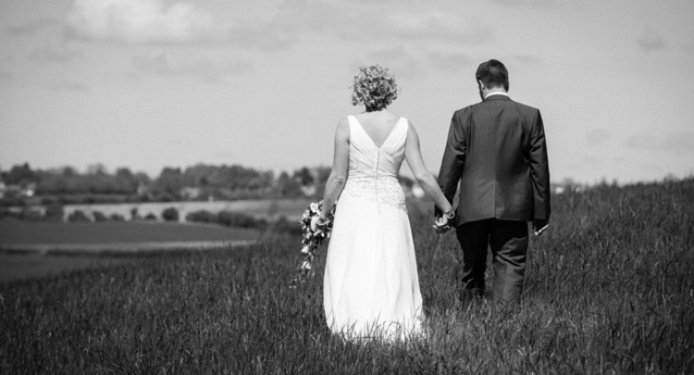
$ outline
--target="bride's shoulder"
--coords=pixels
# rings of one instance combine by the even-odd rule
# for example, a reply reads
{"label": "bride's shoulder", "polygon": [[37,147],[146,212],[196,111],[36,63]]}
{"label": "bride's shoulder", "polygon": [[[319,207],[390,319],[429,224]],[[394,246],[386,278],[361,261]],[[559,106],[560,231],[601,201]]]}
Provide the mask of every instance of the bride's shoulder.
{"label": "bride's shoulder", "polygon": [[338,122],[336,128],[336,137],[342,139],[348,140],[350,135],[350,122],[347,116]]}
{"label": "bride's shoulder", "polygon": [[350,125],[349,115],[339,120],[337,124],[337,128],[338,130],[343,129],[349,129]]}

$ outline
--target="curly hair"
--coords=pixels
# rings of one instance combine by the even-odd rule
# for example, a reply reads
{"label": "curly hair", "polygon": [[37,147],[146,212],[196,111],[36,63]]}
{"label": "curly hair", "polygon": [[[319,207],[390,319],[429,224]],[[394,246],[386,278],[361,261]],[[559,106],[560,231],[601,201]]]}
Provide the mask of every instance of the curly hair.
{"label": "curly hair", "polygon": [[368,111],[374,111],[384,109],[396,99],[398,90],[395,78],[388,69],[378,65],[373,65],[366,67],[359,67],[360,71],[354,78],[352,97],[352,104],[356,106],[363,103]]}

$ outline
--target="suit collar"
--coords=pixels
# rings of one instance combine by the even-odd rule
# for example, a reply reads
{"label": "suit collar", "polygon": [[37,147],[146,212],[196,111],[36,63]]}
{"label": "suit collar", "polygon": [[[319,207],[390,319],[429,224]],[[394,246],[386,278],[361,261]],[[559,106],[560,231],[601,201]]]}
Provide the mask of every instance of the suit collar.
{"label": "suit collar", "polygon": [[487,101],[500,100],[511,100],[509,96],[505,95],[497,94],[499,95],[490,95],[483,99],[485,100],[482,101]]}

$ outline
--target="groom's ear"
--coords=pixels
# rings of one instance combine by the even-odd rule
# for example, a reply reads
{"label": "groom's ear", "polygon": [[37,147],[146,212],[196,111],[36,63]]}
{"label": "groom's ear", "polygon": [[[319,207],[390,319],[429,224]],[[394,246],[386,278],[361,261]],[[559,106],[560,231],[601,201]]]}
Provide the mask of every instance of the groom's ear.
{"label": "groom's ear", "polygon": [[485,89],[485,87],[482,81],[480,80],[478,80],[478,85],[479,89]]}

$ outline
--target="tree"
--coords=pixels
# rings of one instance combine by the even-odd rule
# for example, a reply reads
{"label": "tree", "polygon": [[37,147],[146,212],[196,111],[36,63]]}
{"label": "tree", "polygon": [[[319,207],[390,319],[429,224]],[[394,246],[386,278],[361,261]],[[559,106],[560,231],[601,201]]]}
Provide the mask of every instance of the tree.
{"label": "tree", "polygon": [[116,184],[120,193],[133,193],[137,191],[138,183],[135,177],[128,167],[123,167],[117,169],[115,175]]}
{"label": "tree", "polygon": [[103,213],[99,211],[94,211],[92,214],[93,218],[95,222],[104,222],[108,220],[107,216]]}
{"label": "tree", "polygon": [[300,169],[295,171],[293,177],[301,186],[310,186],[314,184],[314,178],[311,172],[307,167],[304,167]]}
{"label": "tree", "polygon": [[181,189],[184,187],[183,175],[180,168],[165,167],[156,181],[155,185],[157,190],[163,192],[172,197],[179,198]]}
{"label": "tree", "polygon": [[79,173],[73,168],[69,166],[65,166],[64,168],[63,166],[61,173],[62,177],[68,178],[72,178],[79,175]]}
{"label": "tree", "polygon": [[96,163],[96,164],[89,165],[87,168],[87,174],[96,175],[107,175],[108,173],[106,166],[100,163]]}
{"label": "tree", "polygon": [[73,222],[88,222],[92,220],[82,211],[80,210],[76,210],[71,213],[67,216],[68,221]]}
{"label": "tree", "polygon": [[316,193],[315,193],[318,197],[322,197],[324,193],[325,187],[326,184],[332,170],[331,167],[322,166],[316,168],[317,179],[316,184]]}
{"label": "tree", "polygon": [[301,195],[301,187],[299,183],[294,179],[289,177],[289,176],[286,172],[282,172],[278,178],[276,186],[277,191],[281,197],[297,197]]}
{"label": "tree", "polygon": [[172,207],[170,207],[165,209],[162,213],[162,218],[167,221],[178,221],[179,215],[178,210]]}
{"label": "tree", "polygon": [[7,172],[2,172],[2,179],[6,184],[11,185],[18,185],[25,186],[31,183],[37,183],[39,179],[37,173],[33,171],[28,163],[24,163],[23,165],[15,165]]}

